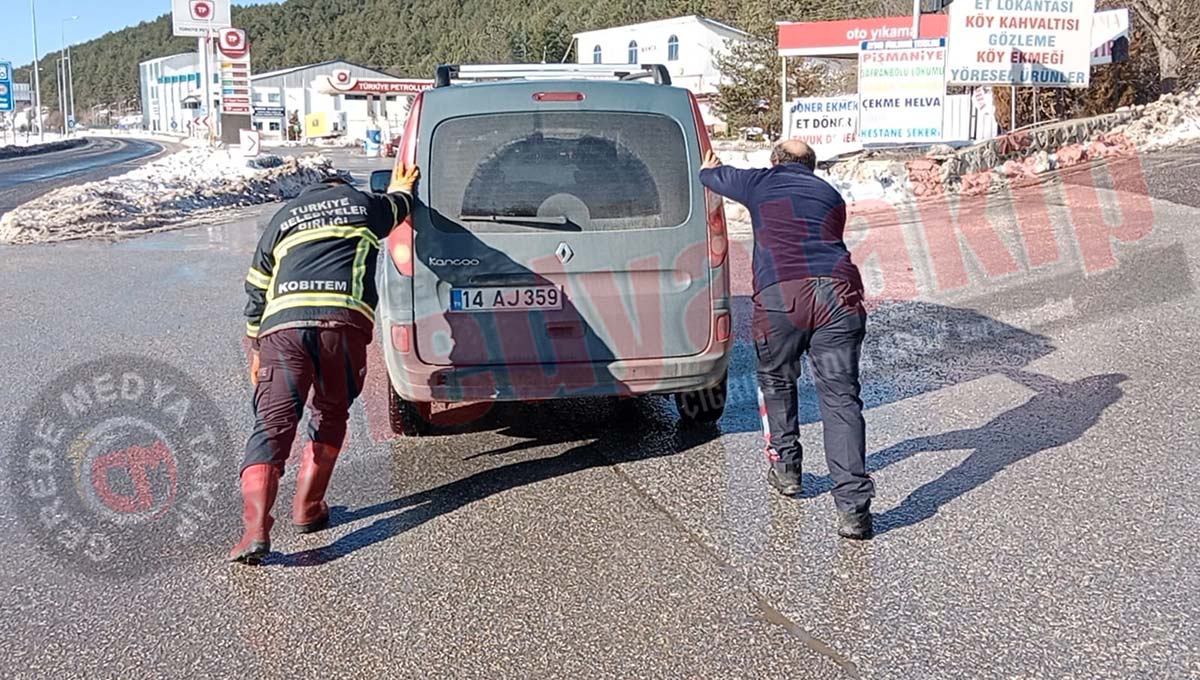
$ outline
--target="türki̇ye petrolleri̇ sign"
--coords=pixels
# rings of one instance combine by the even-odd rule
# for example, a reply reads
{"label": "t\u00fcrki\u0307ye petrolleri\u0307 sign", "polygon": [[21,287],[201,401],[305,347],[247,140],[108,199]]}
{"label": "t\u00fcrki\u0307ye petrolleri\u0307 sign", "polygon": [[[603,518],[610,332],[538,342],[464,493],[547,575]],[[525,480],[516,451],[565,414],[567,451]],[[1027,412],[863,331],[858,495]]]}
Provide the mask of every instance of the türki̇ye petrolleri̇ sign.
{"label": "t\u00fcrki\u0307ye petrolleri\u0307 sign", "polygon": [[948,83],[952,85],[1004,85],[1079,88],[1088,87],[1091,61],[1091,32],[1095,0],[959,0],[950,6],[949,38],[947,63]]}

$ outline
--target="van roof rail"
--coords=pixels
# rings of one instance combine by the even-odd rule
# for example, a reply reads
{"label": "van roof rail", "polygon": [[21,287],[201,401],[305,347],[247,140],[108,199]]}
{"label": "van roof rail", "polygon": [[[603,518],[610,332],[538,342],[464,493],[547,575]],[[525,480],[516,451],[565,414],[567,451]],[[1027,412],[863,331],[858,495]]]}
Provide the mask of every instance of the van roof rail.
{"label": "van roof rail", "polygon": [[607,64],[503,64],[457,65],[443,64],[436,67],[435,88],[450,86],[454,80],[499,80],[514,79],[537,80],[566,79],[615,79],[629,81],[650,78],[657,85],[671,85],[671,78],[665,64],[626,64],[619,65]]}

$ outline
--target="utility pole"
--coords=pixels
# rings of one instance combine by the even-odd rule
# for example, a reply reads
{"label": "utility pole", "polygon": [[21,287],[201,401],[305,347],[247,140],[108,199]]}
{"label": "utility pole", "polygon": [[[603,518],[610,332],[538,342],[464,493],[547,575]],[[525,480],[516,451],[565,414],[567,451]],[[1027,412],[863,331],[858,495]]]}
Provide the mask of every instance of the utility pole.
{"label": "utility pole", "polygon": [[39,133],[39,141],[44,141],[44,131],[42,123],[41,110],[41,102],[37,39],[36,12],[36,0],[30,0],[32,25],[32,40],[33,44],[34,58],[32,66],[34,87],[33,106],[34,115]]}
{"label": "utility pole", "polygon": [[64,135],[72,132],[68,122],[74,118],[74,109],[72,73],[70,65],[70,50],[65,41],[65,26],[67,22],[78,20],[78,16],[72,16],[61,20],[60,25],[60,59],[62,63],[62,87],[60,91],[60,106],[62,110]]}
{"label": "utility pole", "polygon": [[62,114],[62,132],[65,137],[66,133],[66,114],[64,77],[65,71],[65,65],[60,52],[60,57],[56,62],[56,84],[59,101],[59,107]]}

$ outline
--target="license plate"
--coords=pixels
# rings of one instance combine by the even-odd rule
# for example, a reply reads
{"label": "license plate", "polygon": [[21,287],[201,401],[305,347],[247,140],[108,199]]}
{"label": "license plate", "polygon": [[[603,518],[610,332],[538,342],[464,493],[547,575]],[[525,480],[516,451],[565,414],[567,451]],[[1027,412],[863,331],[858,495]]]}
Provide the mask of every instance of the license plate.
{"label": "license plate", "polygon": [[557,310],[562,308],[563,293],[560,288],[552,286],[533,286],[531,287],[505,287],[452,289],[450,299],[450,311],[472,312],[487,311],[528,310],[532,309],[547,310]]}

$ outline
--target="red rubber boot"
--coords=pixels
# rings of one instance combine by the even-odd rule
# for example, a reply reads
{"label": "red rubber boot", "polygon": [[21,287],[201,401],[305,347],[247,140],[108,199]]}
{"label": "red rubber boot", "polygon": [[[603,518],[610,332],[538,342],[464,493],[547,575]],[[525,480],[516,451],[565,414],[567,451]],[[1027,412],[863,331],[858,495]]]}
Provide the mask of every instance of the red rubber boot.
{"label": "red rubber boot", "polygon": [[328,445],[311,442],[305,447],[297,477],[297,486],[294,499],[292,521],[299,533],[311,533],[327,528],[329,523],[329,510],[324,498],[340,449]]}
{"label": "red rubber boot", "polygon": [[243,500],[243,519],[245,530],[241,540],[229,553],[229,561],[257,565],[270,551],[270,541],[269,534],[274,521],[270,513],[277,495],[281,471],[276,466],[269,464],[250,465],[242,471],[240,481]]}

